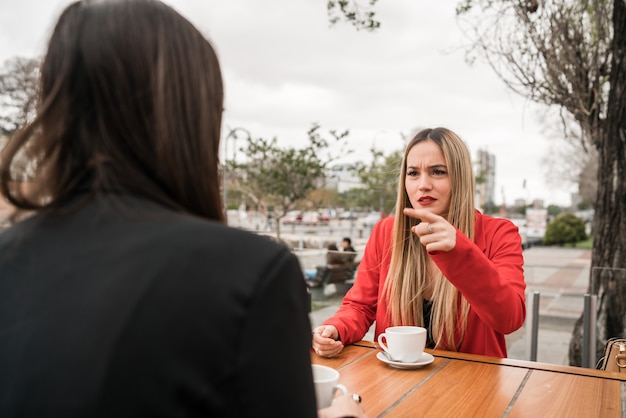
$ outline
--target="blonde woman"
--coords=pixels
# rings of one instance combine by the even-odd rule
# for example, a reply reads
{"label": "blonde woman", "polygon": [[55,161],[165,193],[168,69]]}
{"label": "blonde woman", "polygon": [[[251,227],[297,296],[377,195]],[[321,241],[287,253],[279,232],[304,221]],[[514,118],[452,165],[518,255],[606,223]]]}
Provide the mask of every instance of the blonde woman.
{"label": "blonde woman", "polygon": [[395,216],[383,219],[374,228],[364,252],[353,288],[347,293],[338,312],[313,331],[313,349],[321,356],[332,357],[341,352],[344,346],[362,339],[375,320],[375,338],[390,325],[418,325],[428,329],[427,347],[500,357],[507,357],[505,335],[519,329],[525,321],[525,288],[521,239],[516,226],[508,220],[484,215],[474,208],[474,182],[470,155],[463,141],[453,132],[443,127],[419,131],[406,148],[400,174]]}

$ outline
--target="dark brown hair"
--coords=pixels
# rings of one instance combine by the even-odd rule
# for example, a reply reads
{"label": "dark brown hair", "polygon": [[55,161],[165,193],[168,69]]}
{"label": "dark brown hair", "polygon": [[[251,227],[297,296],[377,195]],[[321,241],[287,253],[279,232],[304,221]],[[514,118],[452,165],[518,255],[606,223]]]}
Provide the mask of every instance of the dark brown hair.
{"label": "dark brown hair", "polygon": [[[211,45],[191,23],[165,4],[154,0],[84,0],[73,3],[64,10],[53,31],[41,71],[40,102],[35,120],[12,137],[3,153],[0,174],[0,189],[12,204],[23,210],[55,210],[61,201],[83,189],[87,191],[87,196],[114,190],[123,190],[149,198],[174,209],[207,218],[223,221],[224,217],[221,199],[218,154],[223,104],[223,87],[218,59]],[[16,180],[30,179],[35,187],[31,191],[15,186]]]}

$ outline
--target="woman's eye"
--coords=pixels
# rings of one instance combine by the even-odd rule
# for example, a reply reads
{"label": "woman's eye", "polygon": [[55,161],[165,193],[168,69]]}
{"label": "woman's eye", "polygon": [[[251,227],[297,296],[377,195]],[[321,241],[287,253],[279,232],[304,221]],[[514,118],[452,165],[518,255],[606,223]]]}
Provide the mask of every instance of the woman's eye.
{"label": "woman's eye", "polygon": [[433,171],[433,175],[445,175],[446,173],[446,171],[441,169],[436,169],[434,170]]}
{"label": "woman's eye", "polygon": [[417,171],[413,170],[409,170],[407,173],[407,176],[415,176],[417,175]]}

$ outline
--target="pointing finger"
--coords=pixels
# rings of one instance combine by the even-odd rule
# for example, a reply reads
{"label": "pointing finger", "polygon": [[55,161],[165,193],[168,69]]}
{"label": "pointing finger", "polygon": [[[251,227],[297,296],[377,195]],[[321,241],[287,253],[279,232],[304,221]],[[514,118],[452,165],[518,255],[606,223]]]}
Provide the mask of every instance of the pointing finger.
{"label": "pointing finger", "polygon": [[404,208],[404,214],[413,218],[419,219],[423,222],[433,223],[439,220],[444,219],[442,217],[424,209],[408,208]]}

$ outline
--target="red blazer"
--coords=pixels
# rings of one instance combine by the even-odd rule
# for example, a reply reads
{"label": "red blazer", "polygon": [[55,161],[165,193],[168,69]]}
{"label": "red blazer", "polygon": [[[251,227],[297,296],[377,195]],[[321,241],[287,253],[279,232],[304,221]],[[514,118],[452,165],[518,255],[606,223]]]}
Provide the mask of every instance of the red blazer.
{"label": "red blazer", "polygon": [[[525,320],[525,287],[521,238],[515,225],[506,219],[487,216],[476,211],[475,234],[474,243],[458,230],[455,248],[449,252],[436,251],[429,254],[445,276],[463,295],[470,305],[466,331],[458,351],[497,357],[506,357],[507,353],[504,335],[514,332],[522,326]],[[349,344],[362,339],[375,320],[375,339],[388,327],[393,325],[388,320],[386,303],[380,297],[390,264],[391,254],[391,243],[394,218],[388,217],[379,222],[374,228],[364,251],[354,285],[343,299],[342,305],[334,316],[323,323],[336,326],[343,344]],[[436,347],[449,350],[449,347]]]}

